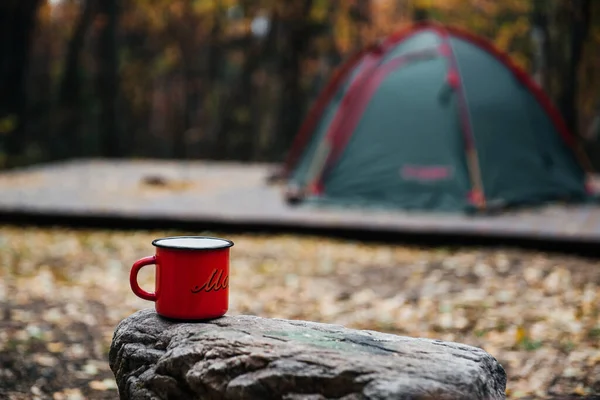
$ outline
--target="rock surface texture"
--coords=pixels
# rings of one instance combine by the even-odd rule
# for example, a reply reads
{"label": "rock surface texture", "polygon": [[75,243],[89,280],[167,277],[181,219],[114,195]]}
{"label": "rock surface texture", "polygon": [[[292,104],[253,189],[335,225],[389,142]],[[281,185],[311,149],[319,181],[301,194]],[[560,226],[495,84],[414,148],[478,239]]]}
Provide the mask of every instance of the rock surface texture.
{"label": "rock surface texture", "polygon": [[162,319],[152,310],[142,310],[122,321],[116,328],[110,351],[110,366],[117,380],[121,399],[141,400],[146,399],[304,399],[311,400],[334,399],[437,399],[486,400],[505,399],[506,373],[497,360],[481,349],[456,343],[404,337],[370,331],[354,330],[335,325],[247,316],[229,316],[203,323],[179,323]]}

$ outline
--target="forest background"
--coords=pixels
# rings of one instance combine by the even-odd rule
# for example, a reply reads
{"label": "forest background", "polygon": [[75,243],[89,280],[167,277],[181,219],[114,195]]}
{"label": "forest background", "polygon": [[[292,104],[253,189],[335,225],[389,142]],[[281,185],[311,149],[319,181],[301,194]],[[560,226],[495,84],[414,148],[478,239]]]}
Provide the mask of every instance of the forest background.
{"label": "forest background", "polygon": [[363,45],[405,26],[413,20],[425,17],[465,28],[492,40],[498,48],[509,53],[549,94],[599,169],[600,165],[600,50],[600,1],[586,0],[50,0],[2,0],[0,6],[0,169],[74,157],[203,159],[275,162],[282,160],[307,110],[335,68]]}

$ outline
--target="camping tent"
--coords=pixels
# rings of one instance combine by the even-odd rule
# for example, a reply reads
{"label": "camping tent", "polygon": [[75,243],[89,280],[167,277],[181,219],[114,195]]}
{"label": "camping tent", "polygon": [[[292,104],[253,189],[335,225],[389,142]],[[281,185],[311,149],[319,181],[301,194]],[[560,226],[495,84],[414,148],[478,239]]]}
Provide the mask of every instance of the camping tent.
{"label": "camping tent", "polygon": [[315,102],[293,144],[283,168],[288,201],[309,201],[327,204],[456,211],[522,204],[533,204],[560,199],[580,200],[586,198],[586,173],[575,156],[572,136],[548,98],[536,84],[504,54],[483,39],[461,30],[425,21],[392,35],[365,49],[341,66]]}

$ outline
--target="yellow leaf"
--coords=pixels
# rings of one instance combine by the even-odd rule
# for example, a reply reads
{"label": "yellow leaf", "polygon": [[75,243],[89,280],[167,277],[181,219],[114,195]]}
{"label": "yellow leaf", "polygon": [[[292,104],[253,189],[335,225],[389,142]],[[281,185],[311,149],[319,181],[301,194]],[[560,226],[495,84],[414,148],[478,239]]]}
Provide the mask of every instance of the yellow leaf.
{"label": "yellow leaf", "polygon": [[526,329],[522,326],[518,326],[518,327],[515,333],[515,342],[518,344],[523,342],[527,337],[527,333]]}
{"label": "yellow leaf", "polygon": [[56,353],[61,352],[64,348],[64,344],[60,342],[52,342],[47,344],[47,348],[49,352]]}
{"label": "yellow leaf", "polygon": [[417,0],[415,1],[415,5],[416,7],[431,8],[433,5],[433,0]]}
{"label": "yellow leaf", "polygon": [[587,390],[581,385],[578,385],[573,391],[573,393],[582,396],[588,394]]}

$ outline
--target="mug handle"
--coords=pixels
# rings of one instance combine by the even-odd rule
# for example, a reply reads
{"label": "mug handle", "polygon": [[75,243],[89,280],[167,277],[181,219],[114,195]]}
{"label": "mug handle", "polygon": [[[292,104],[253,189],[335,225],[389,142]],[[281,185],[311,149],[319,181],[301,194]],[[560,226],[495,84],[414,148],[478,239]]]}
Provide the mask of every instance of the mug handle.
{"label": "mug handle", "polygon": [[130,274],[130,284],[131,288],[135,295],[145,300],[156,301],[156,294],[153,292],[148,292],[142,289],[137,282],[137,278],[139,270],[144,266],[156,264],[156,256],[150,256],[141,259],[135,262],[132,267]]}

